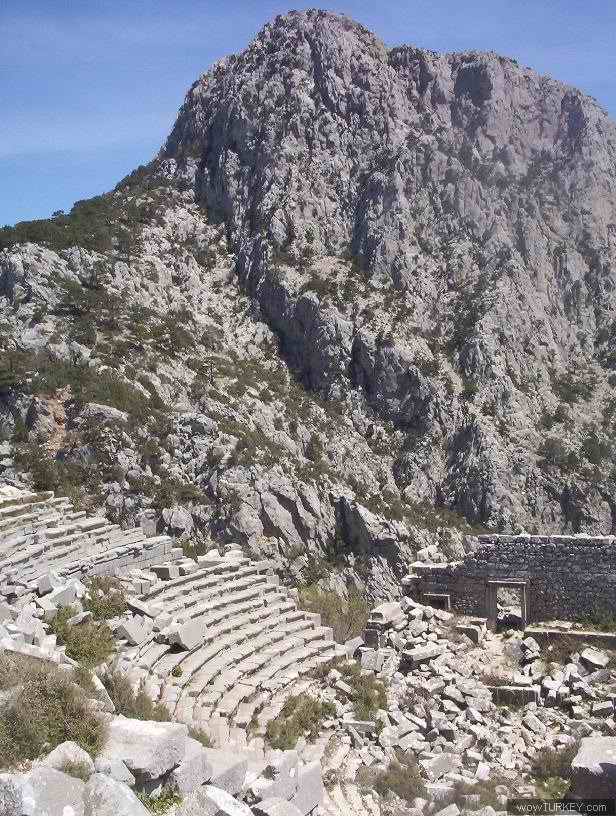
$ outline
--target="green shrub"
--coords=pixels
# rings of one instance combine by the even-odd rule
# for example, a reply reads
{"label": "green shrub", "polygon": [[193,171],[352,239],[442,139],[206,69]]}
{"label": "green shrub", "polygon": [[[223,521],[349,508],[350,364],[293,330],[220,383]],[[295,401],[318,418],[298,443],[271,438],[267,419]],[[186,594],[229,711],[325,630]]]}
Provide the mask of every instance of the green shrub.
{"label": "green shrub", "polygon": [[315,586],[308,586],[299,589],[300,607],[307,611],[320,614],[322,625],[332,627],[334,634],[334,638],[337,642],[342,643],[360,634],[365,628],[369,614],[368,602],[354,590],[349,593],[349,597],[345,600],[334,592],[322,590]]}
{"label": "green shrub", "polygon": [[202,747],[209,748],[213,747],[214,743],[211,737],[205,729],[192,726],[189,729],[188,733],[191,738],[196,740],[201,743]]}
{"label": "green shrub", "polygon": [[137,797],[142,804],[153,814],[165,814],[174,807],[182,803],[182,797],[176,788],[168,786],[164,788],[158,796],[149,795],[144,792],[137,793]]}
{"label": "green shrub", "polygon": [[95,620],[106,620],[123,615],[127,608],[126,595],[121,583],[117,578],[109,576],[98,576],[90,579],[87,583],[87,591],[83,601],[84,610],[91,611]]}
{"label": "green shrub", "polygon": [[555,467],[559,469],[564,473],[574,472],[579,466],[579,459],[574,451],[568,451],[566,447],[560,438],[552,436],[542,441],[537,452],[542,461],[540,463],[542,467]]}
{"label": "green shrub", "polygon": [[363,674],[358,663],[352,660],[340,659],[334,659],[314,670],[313,676],[321,679],[327,676],[331,669],[335,669],[343,675],[346,682],[354,689],[352,698],[355,716],[361,720],[372,720],[379,709],[386,709],[387,705],[386,685],[372,674]]}
{"label": "green shrub", "polygon": [[14,767],[26,761],[32,761],[66,741],[73,741],[93,756],[101,749],[105,741],[106,729],[104,722],[92,707],[83,690],[74,682],[70,674],[55,668],[25,667],[16,664],[7,670],[6,663],[3,671],[4,683],[11,674],[17,681],[16,692],[0,710],[0,767]]}
{"label": "green shrub", "polygon": [[349,683],[353,687],[354,691],[353,703],[355,716],[359,720],[366,721],[373,720],[378,710],[387,708],[387,699],[385,686],[372,675],[363,675],[359,674],[349,679]]}
{"label": "green shrub", "polygon": [[386,770],[377,770],[365,767],[358,774],[356,780],[361,787],[366,787],[376,791],[381,797],[387,798],[391,792],[409,804],[416,798],[426,796],[426,789],[420,774],[419,768],[413,756],[399,752],[397,760],[391,762]]}
{"label": "green shrub", "polygon": [[89,779],[91,773],[89,765],[85,762],[67,760],[62,766],[60,770],[67,775],[85,782]]}
{"label": "green shrub", "polygon": [[152,499],[152,507],[159,510],[190,502],[199,503],[203,502],[204,496],[201,490],[195,485],[182,482],[175,478],[163,478],[158,486],[155,487]]}
{"label": "green shrub", "polygon": [[120,670],[112,670],[105,673],[101,679],[116,708],[116,713],[129,718],[165,722],[173,721],[171,715],[167,708],[160,702],[154,702],[147,694],[141,685],[136,692],[127,677]]}
{"label": "green shrub", "polygon": [[561,401],[569,405],[574,404],[581,400],[587,401],[591,399],[596,386],[596,377],[591,371],[581,371],[571,368],[564,374],[558,375],[552,373],[551,378],[552,390]]}
{"label": "green shrub", "polygon": [[[500,797],[500,791],[504,789],[510,792],[511,788],[511,781],[505,777],[493,773],[488,780],[479,780],[473,783],[459,782],[454,784],[453,792],[450,798],[450,803],[459,805],[462,810],[479,810],[480,808],[491,807],[498,811],[502,810],[502,801]],[[473,803],[470,808],[464,797],[469,796],[478,797],[478,801]]]}
{"label": "green shrub", "polygon": [[271,747],[283,750],[289,750],[294,748],[299,738],[303,736],[314,743],[319,734],[323,719],[335,716],[336,709],[332,703],[321,702],[305,694],[289,697],[285,703],[279,715],[268,723],[266,729],[266,739]]}
{"label": "green shrub", "polygon": [[51,628],[58,638],[61,644],[65,646],[67,656],[76,661],[87,668],[93,668],[105,662],[115,652],[115,643],[111,630],[103,623],[90,621],[76,625],[71,625],[67,622],[75,613],[71,607],[61,607],[52,622]]}
{"label": "green shrub", "polygon": [[600,465],[611,453],[612,449],[610,444],[607,440],[600,438],[596,430],[587,426],[586,432],[582,440],[582,450],[587,460],[594,465]]}
{"label": "green shrub", "polygon": [[579,741],[574,741],[569,745],[557,748],[551,748],[545,747],[538,750],[532,759],[531,772],[532,776],[538,780],[545,781],[555,779],[569,780],[571,777],[571,766],[572,762],[579,750],[580,745]]}

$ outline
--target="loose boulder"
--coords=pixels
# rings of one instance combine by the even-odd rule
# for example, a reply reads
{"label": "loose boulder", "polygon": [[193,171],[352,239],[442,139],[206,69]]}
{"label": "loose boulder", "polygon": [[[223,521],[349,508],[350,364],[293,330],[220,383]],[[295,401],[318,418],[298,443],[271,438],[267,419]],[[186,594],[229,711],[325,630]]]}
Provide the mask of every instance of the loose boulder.
{"label": "loose boulder", "polygon": [[85,787],[83,816],[151,816],[147,808],[138,800],[136,796],[128,787],[109,776],[105,774],[96,773],[90,779]]}
{"label": "loose boulder", "polygon": [[110,722],[107,743],[100,757],[122,760],[139,782],[153,781],[179,765],[184,758],[185,746],[188,729],[185,725],[177,723],[144,721],[115,716]]}
{"label": "loose boulder", "polygon": [[571,765],[572,781],[569,797],[576,800],[587,798],[616,798],[616,737],[589,737],[582,739],[580,748]]}

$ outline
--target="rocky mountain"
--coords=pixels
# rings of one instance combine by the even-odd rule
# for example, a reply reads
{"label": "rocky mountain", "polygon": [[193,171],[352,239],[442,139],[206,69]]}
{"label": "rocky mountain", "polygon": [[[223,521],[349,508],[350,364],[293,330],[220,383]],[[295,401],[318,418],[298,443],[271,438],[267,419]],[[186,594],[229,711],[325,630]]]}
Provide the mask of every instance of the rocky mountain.
{"label": "rocky mountain", "polygon": [[252,556],[274,557],[286,576],[303,583],[358,584],[374,598],[396,594],[406,564],[430,547],[430,559],[455,557],[471,529],[613,532],[616,522],[613,428],[616,405],[616,126],[593,98],[494,53],[438,54],[407,45],[389,49],[360,24],[326,11],[291,12],[266,25],[244,52],[219,61],[190,88],[171,133],[156,159],[128,176],[111,192],[44,221],[26,222],[0,230],[0,468],[0,477],[66,493],[86,507],[103,506],[114,521],[158,525],[198,548],[203,538],[238,542]]}

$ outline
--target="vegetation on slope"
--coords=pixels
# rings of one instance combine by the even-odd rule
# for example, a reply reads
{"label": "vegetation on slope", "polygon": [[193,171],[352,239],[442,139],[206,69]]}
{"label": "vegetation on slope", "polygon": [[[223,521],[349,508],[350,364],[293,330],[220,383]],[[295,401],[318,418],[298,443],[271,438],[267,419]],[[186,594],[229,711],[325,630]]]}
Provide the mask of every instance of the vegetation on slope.
{"label": "vegetation on slope", "polygon": [[0,768],[12,768],[27,760],[34,760],[66,741],[73,741],[93,756],[102,748],[106,734],[104,722],[88,701],[85,692],[75,681],[79,677],[55,668],[23,665],[0,655],[0,692],[7,692],[0,714]]}

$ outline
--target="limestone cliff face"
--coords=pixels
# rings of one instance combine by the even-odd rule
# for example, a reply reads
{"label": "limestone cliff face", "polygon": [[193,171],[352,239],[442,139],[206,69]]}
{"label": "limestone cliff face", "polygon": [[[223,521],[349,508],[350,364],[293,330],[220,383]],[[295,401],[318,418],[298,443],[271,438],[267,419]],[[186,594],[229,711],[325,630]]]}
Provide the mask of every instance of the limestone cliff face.
{"label": "limestone cliff face", "polygon": [[[489,52],[441,55],[406,46],[388,51],[376,37],[352,20],[313,10],[280,17],[264,28],[245,53],[222,62],[193,85],[163,152],[165,156],[197,155],[196,189],[199,200],[226,222],[237,255],[240,280],[258,301],[265,317],[284,340],[284,349],[309,386],[329,397],[358,388],[367,405],[408,432],[408,442],[395,465],[399,487],[408,485],[431,500],[443,500],[474,519],[502,526],[517,522],[543,527],[568,523],[611,525],[610,488],[591,481],[583,504],[564,502],[558,477],[537,471],[536,454],[548,431],[537,424],[541,415],[557,406],[551,385],[568,368],[583,378],[599,359],[609,357],[614,303],[616,196],[616,127],[596,103],[578,91]],[[602,402],[611,396],[603,372],[598,369],[591,399],[570,409],[571,420],[597,421]]]}
{"label": "limestone cliff face", "polygon": [[[13,244],[0,255],[0,296],[9,340],[56,355],[83,354],[98,367],[101,334],[85,349],[75,347],[59,304],[58,279],[88,286],[94,268],[104,267],[104,290],[161,317],[172,310],[194,340],[190,353],[168,348],[170,359],[149,366],[150,387],[177,412],[163,467],[207,492],[211,504],[194,511],[216,535],[240,537],[246,546],[283,559],[337,555],[353,577],[380,564],[372,578],[376,595],[435,534],[449,553],[458,547],[454,513],[493,529],[612,531],[616,527],[613,434],[616,253],[616,126],[592,98],[493,53],[437,54],[409,46],[388,50],[373,34],[349,19],[322,11],[291,12],[267,25],[243,53],[222,60],[192,86],[160,156],[133,182],[110,194],[115,221],[124,225],[134,209],[139,240],[119,257],[120,242],[77,248]],[[120,456],[130,480],[116,479],[106,498],[135,512],[151,507],[138,473],[160,479],[140,453]],[[6,427],[29,410],[28,399],[14,390],[4,396]],[[139,355],[115,363],[127,381],[138,383],[145,364]],[[164,508],[164,523],[191,527],[184,514]],[[134,330],[134,316],[119,331],[124,338]],[[242,426],[251,433],[233,453]],[[49,311],[43,321],[34,309],[43,302]]]}

